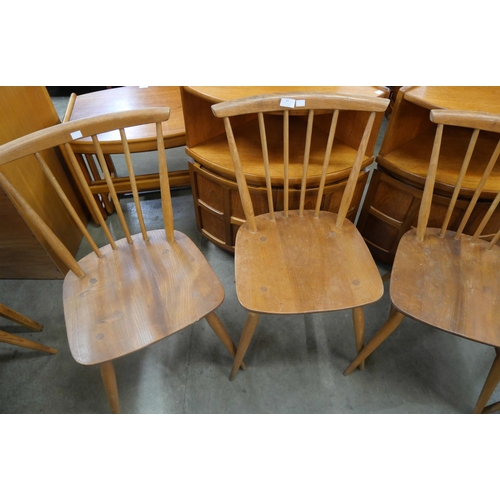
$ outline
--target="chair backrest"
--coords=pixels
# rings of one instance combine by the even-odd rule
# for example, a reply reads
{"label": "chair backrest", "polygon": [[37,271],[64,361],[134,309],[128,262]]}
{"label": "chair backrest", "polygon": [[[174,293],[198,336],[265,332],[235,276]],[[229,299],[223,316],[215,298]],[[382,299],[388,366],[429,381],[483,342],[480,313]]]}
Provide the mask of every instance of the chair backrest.
{"label": "chair backrest", "polygon": [[[437,124],[432,152],[427,176],[419,212],[417,228],[417,240],[422,241],[429,223],[433,198],[439,179],[439,169],[453,170],[456,174],[456,183],[441,228],[440,237],[444,236],[457,212],[461,215],[453,223],[457,227],[455,237],[458,241],[468,224],[480,212],[479,220],[474,220],[474,228],[470,241],[475,243],[480,237],[490,239],[489,248],[496,244],[500,236],[500,230],[493,235],[484,232],[500,201],[500,179],[496,170],[500,169],[499,163],[495,169],[500,153],[500,115],[467,111],[441,110],[433,110],[430,114],[431,121]],[[442,148],[445,127],[455,127],[470,129],[470,140],[463,156],[456,165],[450,166],[449,161],[444,159]],[[458,204],[464,189],[474,192],[465,210],[458,209]],[[480,211],[476,210],[478,206],[478,200],[482,206]],[[458,148],[454,147],[454,154],[458,154]],[[468,171],[474,175],[467,175]],[[472,181],[475,185],[471,186]]]}
{"label": "chair backrest", "polygon": [[[148,239],[147,230],[145,226],[134,173],[134,167],[126,135],[125,128],[146,124],[156,124],[157,147],[163,216],[166,237],[169,242],[174,241],[174,227],[165,151],[161,124],[169,118],[169,108],[148,108],[144,109],[107,114],[60,124],[35,132],[0,146],[0,166],[21,158],[33,155],[76,223],[98,257],[102,257],[101,252],[44,159],[40,152],[52,148],[62,148],[65,152],[97,217],[109,243],[113,249],[117,248],[113,237],[99,209],[82,172],[71,146],[71,142],[81,137],[91,137],[98,158],[103,170],[108,188],[127,241],[132,244],[131,234],[126,222],[99,139],[99,135],[114,130],[120,130],[124,154],[139,222],[143,238]],[[5,176],[0,171],[0,185],[27,222],[35,227],[58,256],[77,276],[82,277],[84,273],[72,255],[37,213],[23,198]]]}
{"label": "chair backrest", "polygon": [[[310,93],[298,93],[265,95],[239,99],[213,105],[212,109],[215,116],[223,119],[244,212],[251,231],[256,231],[252,201],[245,175],[245,165],[242,164],[231,122],[231,117],[255,114],[257,115],[268,204],[270,217],[274,220],[274,205],[272,189],[273,181],[271,173],[281,168],[284,192],[283,208],[284,216],[288,216],[290,201],[290,186],[295,177],[299,178],[300,191],[299,214],[304,215],[306,188],[312,184],[319,185],[315,206],[314,216],[318,218],[326,181],[330,166],[334,161],[344,163],[339,169],[350,173],[341,201],[336,224],[341,226],[349,209],[355,190],[361,167],[366,158],[365,154],[374,122],[376,113],[384,112],[389,102],[387,99],[363,97],[348,95],[326,95]],[[349,154],[341,159],[335,159],[337,122],[341,111],[355,111],[364,112],[369,115],[356,150],[349,148]],[[275,128],[277,119],[282,130],[282,143],[275,140]],[[291,130],[304,130],[304,136],[298,140],[296,133],[292,134]],[[298,144],[304,144],[303,153],[297,154]],[[322,150],[321,158],[318,162],[318,147]],[[269,131],[272,127],[273,131],[271,140]],[[315,117],[320,127],[315,127]],[[297,156],[302,164],[297,165]],[[303,127],[297,127],[296,123],[301,123]],[[277,154],[278,147],[281,151]]]}

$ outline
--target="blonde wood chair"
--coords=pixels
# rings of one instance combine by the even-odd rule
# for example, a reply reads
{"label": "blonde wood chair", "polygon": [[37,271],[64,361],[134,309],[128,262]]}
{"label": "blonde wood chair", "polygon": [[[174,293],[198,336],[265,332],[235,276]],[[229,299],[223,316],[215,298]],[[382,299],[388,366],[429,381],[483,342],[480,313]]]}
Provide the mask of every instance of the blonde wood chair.
{"label": "blonde wood chair", "polygon": [[[498,411],[500,404],[492,405],[486,410],[485,406],[500,379],[500,309],[497,304],[500,297],[500,249],[497,243],[500,237],[500,231],[492,234],[488,222],[498,215],[500,195],[488,190],[490,176],[497,175],[494,168],[500,155],[500,115],[461,111],[433,110],[430,115],[431,121],[437,124],[435,138],[416,228],[407,232],[399,243],[390,279],[391,312],[387,321],[343,373],[347,376],[374,351],[400,324],[406,316],[455,335],[495,347],[497,354],[473,412]],[[440,228],[432,227],[432,200],[438,190],[443,189],[439,177],[440,167],[450,171],[450,162],[440,155],[447,126],[470,128],[470,141],[456,167],[456,182],[443,224]],[[475,223],[476,230],[472,236],[462,234],[479,200],[489,205]],[[459,194],[462,189],[469,189],[473,194],[471,201],[465,208],[459,208]],[[479,146],[485,138],[491,143],[488,151]]]}
{"label": "blonde wood chair", "polygon": [[[29,224],[38,227],[46,246],[51,247],[70,269],[64,280],[63,289],[64,314],[70,350],[75,360],[83,365],[99,365],[112,412],[117,414],[120,410],[115,374],[112,361],[163,339],[204,318],[233,356],[236,349],[224,326],[214,311],[222,302],[224,297],[223,287],[201,252],[187,236],[175,230],[161,123],[169,118],[169,108],[151,108],[114,113],[64,123],[31,134],[0,147],[0,165],[28,155],[34,155],[94,251],[77,262],[37,214],[25,201],[10,182],[0,173],[0,184]],[[125,237],[115,241],[95,203],[94,197],[87,184],[81,180],[89,203],[93,206],[108,242],[106,246],[99,248],[78,216],[39,153],[46,148],[63,147],[69,159],[74,163],[75,171],[81,173],[70,143],[77,137],[91,137],[99,159],[103,161],[103,154],[98,135],[116,129],[120,131],[140,229],[140,234],[131,234],[105,161],[101,162],[108,185]],[[130,151],[124,128],[150,123],[156,124],[159,169],[164,229],[147,230],[144,223]]]}
{"label": "blonde wood chair", "polygon": [[[246,221],[238,230],[235,246],[235,267],[236,289],[239,301],[248,313],[230,376],[232,381],[241,365],[261,314],[301,314],[352,309],[356,347],[361,351],[364,335],[364,319],[363,306],[378,300],[383,295],[383,286],[379,272],[362,238],[351,221],[346,219],[362,164],[366,160],[365,152],[376,115],[384,112],[388,104],[386,99],[336,95],[303,94],[279,95],[274,94],[240,99],[211,106],[215,116],[223,119]],[[246,181],[245,165],[240,156],[237,144],[253,139],[242,136],[232,124],[232,119],[239,123],[250,118],[257,115],[261,146],[257,148],[265,174],[269,213],[256,215]],[[323,190],[331,162],[341,165],[350,173],[342,197],[338,214],[322,210]],[[337,122],[342,111],[366,113],[366,126],[357,150],[347,147],[335,138]],[[284,201],[275,200],[272,193],[273,179],[271,172],[275,172],[284,187]],[[292,193],[300,197],[299,210],[289,210],[289,200]],[[275,134],[277,120],[281,123],[282,135],[277,138]],[[272,123],[273,134],[266,134],[266,125]],[[290,131],[293,127],[295,140],[290,141]],[[299,130],[304,130],[303,138],[297,139]],[[315,117],[322,126],[314,127]]]}
{"label": "blonde wood chair", "polygon": [[[0,342],[53,354],[57,353],[57,349],[52,348],[44,345],[12,334],[4,331],[0,330]],[[39,332],[43,330],[43,325],[40,324],[12,309],[0,303],[0,316],[24,326],[36,332]]]}

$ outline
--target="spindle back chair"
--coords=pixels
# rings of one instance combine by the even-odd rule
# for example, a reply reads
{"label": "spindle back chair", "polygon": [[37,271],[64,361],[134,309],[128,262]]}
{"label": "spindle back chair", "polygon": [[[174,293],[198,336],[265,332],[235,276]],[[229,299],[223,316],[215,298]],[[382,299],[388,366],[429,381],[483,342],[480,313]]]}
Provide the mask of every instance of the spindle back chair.
{"label": "spindle back chair", "polygon": [[[390,316],[388,320],[345,371],[345,375],[349,374],[373,352],[399,325],[405,316],[409,317],[458,336],[496,347],[497,354],[474,411],[478,413],[482,411],[500,379],[500,310],[497,304],[500,297],[500,248],[497,244],[500,237],[500,231],[491,227],[498,227],[500,194],[492,195],[487,182],[493,172],[500,167],[500,115],[466,111],[432,110],[429,117],[436,125],[435,137],[419,213],[417,227],[407,232],[400,241],[391,274],[390,293],[392,304]],[[461,164],[456,165],[456,183],[441,227],[429,227],[433,197],[436,189],[440,164],[442,139],[445,126],[470,129],[470,139]],[[466,180],[469,185],[472,180],[465,175],[472,167],[477,173],[481,159],[483,164],[472,196],[466,208],[459,208],[457,203]],[[469,236],[463,232],[478,206],[478,201],[488,206],[474,223],[475,229]],[[489,136],[492,150],[478,152],[478,139],[480,135]],[[451,219],[459,227],[455,230],[450,230]]]}
{"label": "spindle back chair", "polygon": [[[70,350],[75,360],[83,365],[100,365],[103,379],[112,411],[117,414],[120,410],[113,360],[143,348],[185,328],[202,318],[206,318],[209,324],[233,356],[236,352],[234,344],[214,310],[223,302],[224,292],[221,283],[201,252],[187,236],[175,229],[166,158],[161,125],[169,116],[169,108],[150,108],[114,113],[63,123],[28,135],[0,147],[0,165],[30,155],[35,156],[50,182],[94,251],[77,261],[37,213],[27,204],[4,174],[0,173],[0,185],[29,224],[37,228],[45,245],[53,250],[70,270],[64,278],[63,293],[64,313]],[[78,175],[82,175],[70,143],[78,137],[92,137],[124,236],[116,241],[96,205],[96,201],[87,184],[80,179],[89,203],[93,208],[108,242],[104,247],[98,247],[39,152],[49,148],[62,148]],[[158,163],[164,228],[148,230],[144,222],[126,131],[128,127],[156,123]],[[140,228],[140,234],[131,234],[99,142],[99,134],[119,129]]]}
{"label": "spindle back chair", "polygon": [[[353,309],[356,344],[359,351],[363,345],[364,321],[362,306],[378,300],[383,292],[381,278],[364,242],[354,225],[346,216],[351,204],[362,165],[367,159],[365,155],[376,114],[384,112],[388,104],[387,99],[339,95],[310,94],[263,95],[216,104],[212,108],[215,116],[223,119],[246,221],[238,230],[235,246],[235,268],[237,295],[242,306],[250,312],[241,337],[230,378],[234,380],[261,314],[297,314],[347,309]],[[246,178],[245,166],[238,151],[236,130],[232,128],[231,118],[256,114],[260,135],[260,142],[269,209],[269,213],[256,216]],[[335,137],[341,111],[365,112],[367,117],[362,137],[356,149],[348,147]],[[343,165],[347,180],[337,214],[321,210],[326,179],[332,164]],[[271,173],[281,169],[278,182],[283,182],[283,210],[276,211],[273,193],[274,180]],[[281,121],[283,141],[276,141],[273,131],[272,148],[268,147],[269,136],[266,126],[268,120]],[[290,209],[290,186],[297,181],[300,187],[299,209]],[[310,186],[316,187],[316,200],[311,200]],[[305,129],[305,135],[299,140],[297,130]],[[297,144],[290,141],[292,127]],[[323,126],[315,127],[315,117]],[[325,116],[331,122],[325,127]]]}

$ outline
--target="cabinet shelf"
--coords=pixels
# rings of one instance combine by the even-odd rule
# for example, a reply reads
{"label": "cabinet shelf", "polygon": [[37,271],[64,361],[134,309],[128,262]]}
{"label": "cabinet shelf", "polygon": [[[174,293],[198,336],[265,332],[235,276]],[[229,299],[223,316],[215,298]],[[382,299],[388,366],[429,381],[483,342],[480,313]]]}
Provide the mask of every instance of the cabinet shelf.
{"label": "cabinet shelf", "polygon": [[[377,156],[377,163],[390,171],[397,178],[408,181],[412,185],[420,187],[424,185],[431,155],[435,132],[435,127],[426,130],[418,136],[400,147],[382,156]],[[457,180],[463,159],[472,134],[472,130],[455,127],[446,127],[444,130],[441,149],[442,155],[436,179],[436,189],[444,193],[452,193]],[[471,197],[481,178],[485,164],[491,156],[499,138],[499,134],[487,133],[481,133],[478,139],[476,148],[462,186],[461,196]],[[495,195],[500,189],[500,160],[495,167],[486,184],[483,195]]]}
{"label": "cabinet shelf", "polygon": [[[265,181],[258,123],[256,119],[234,128],[234,132],[237,146],[247,177],[248,182],[256,186],[265,186]],[[236,180],[226,136],[224,132],[199,145],[186,149],[188,155],[207,168],[227,179]],[[299,117],[290,117],[290,157],[296,160],[289,163],[289,174],[290,186],[299,187],[302,179],[302,163],[304,154],[306,122]],[[273,186],[283,186],[283,148],[279,117],[266,116],[266,129],[268,133],[268,141],[271,179]],[[339,181],[347,178],[356,155],[356,150],[337,139],[333,143],[332,154],[336,159],[329,167],[326,182],[330,183]],[[312,138],[309,169],[311,175],[308,186],[313,187],[319,185],[328,134],[320,129],[314,129]],[[374,160],[373,156],[365,156],[363,161],[362,168],[369,166]]]}

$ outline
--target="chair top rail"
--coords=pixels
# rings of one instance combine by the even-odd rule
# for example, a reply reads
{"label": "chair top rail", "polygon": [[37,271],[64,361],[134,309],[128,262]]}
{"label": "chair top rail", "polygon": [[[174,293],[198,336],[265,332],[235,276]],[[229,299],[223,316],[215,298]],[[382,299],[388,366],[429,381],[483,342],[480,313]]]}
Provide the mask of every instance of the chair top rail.
{"label": "chair top rail", "polygon": [[122,128],[126,128],[155,122],[159,123],[168,120],[171,110],[167,107],[152,107],[106,114],[59,124],[34,132],[0,146],[0,166],[20,158],[73,141],[79,138],[95,135]]}
{"label": "chair top rail", "polygon": [[439,124],[464,127],[475,129],[480,129],[486,131],[500,133],[500,115],[497,114],[471,111],[438,109],[430,111],[430,118],[434,123]]}
{"label": "chair top rail", "polygon": [[384,112],[390,101],[384,98],[341,94],[330,95],[311,93],[276,93],[278,94],[253,96],[220,103],[213,105],[212,108],[214,115],[219,118],[229,117],[244,114],[248,114],[260,112],[273,112],[288,109],[292,112],[306,111],[313,109],[336,110],[334,109],[345,110]]}

